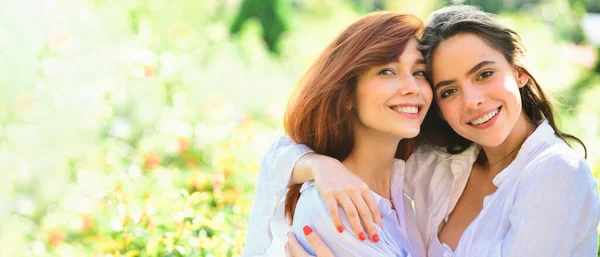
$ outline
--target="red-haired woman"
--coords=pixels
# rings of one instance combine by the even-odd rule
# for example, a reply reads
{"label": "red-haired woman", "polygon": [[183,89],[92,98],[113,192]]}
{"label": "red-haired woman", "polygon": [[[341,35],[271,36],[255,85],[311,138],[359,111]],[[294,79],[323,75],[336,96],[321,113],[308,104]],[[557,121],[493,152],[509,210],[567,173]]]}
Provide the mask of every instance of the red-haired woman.
{"label": "red-haired woman", "polygon": [[[349,198],[342,199],[345,209],[326,205],[324,198],[335,197],[331,195],[321,195],[312,181],[290,187],[283,202],[284,190],[274,195],[271,190],[289,182],[284,178],[272,177],[267,173],[261,171],[257,184],[254,204],[249,223],[246,245],[242,256],[283,256],[288,230],[300,237],[315,230],[337,256],[425,256],[423,243],[414,221],[414,210],[403,194],[404,161],[413,150],[415,143],[410,139],[417,136],[432,99],[432,91],[426,79],[426,67],[423,57],[417,48],[418,42],[417,38],[422,29],[422,22],[413,16],[389,12],[376,12],[363,17],[346,28],[321,54],[304,76],[289,103],[285,118],[285,129],[289,137],[295,142],[310,148],[316,153],[336,159],[366,183],[361,194],[372,196],[373,201],[366,202],[373,208],[381,210],[381,217],[378,212],[374,222],[364,224],[369,230],[368,235],[357,227],[351,226],[348,218],[342,214],[337,226],[332,222],[330,210],[339,211],[350,217],[359,215]],[[275,170],[282,167],[267,167],[269,163],[263,163],[263,169]],[[307,242],[300,240],[301,244],[311,253],[311,248]]]}

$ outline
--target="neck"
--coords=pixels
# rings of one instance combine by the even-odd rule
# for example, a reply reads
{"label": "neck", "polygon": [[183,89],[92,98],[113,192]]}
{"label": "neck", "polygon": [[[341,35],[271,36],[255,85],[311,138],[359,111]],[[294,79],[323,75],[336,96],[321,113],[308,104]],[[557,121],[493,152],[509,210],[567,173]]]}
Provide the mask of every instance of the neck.
{"label": "neck", "polygon": [[535,126],[527,116],[522,113],[521,114],[515,126],[504,141],[499,146],[489,147],[483,146],[483,151],[485,154],[485,164],[484,164],[492,177],[493,177],[499,173],[513,161],[517,155],[523,143],[535,129]]}
{"label": "neck", "polygon": [[391,171],[400,138],[387,135],[375,135],[371,134],[367,135],[363,133],[355,133],[354,138],[355,142],[352,150],[348,157],[342,161],[345,166],[363,180],[369,187],[372,190],[388,200],[390,199],[391,175]]}

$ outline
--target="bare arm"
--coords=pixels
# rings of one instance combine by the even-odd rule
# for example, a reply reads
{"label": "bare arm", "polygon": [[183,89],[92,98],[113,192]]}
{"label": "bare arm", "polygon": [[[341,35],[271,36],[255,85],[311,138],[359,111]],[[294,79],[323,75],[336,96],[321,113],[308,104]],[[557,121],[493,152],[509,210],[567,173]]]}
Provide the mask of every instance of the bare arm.
{"label": "bare arm", "polygon": [[308,153],[300,158],[296,163],[293,168],[290,180],[290,185],[297,184],[301,184],[310,180],[314,180],[314,175],[312,165],[316,162],[338,161],[330,157],[325,156],[314,153]]}

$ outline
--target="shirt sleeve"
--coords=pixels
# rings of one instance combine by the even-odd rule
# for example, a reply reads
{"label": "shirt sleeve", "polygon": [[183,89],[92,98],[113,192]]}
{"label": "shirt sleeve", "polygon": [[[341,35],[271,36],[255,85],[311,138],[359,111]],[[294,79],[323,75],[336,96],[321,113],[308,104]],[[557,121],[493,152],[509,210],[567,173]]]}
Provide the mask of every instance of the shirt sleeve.
{"label": "shirt sleeve", "polygon": [[294,165],[305,154],[312,152],[311,148],[294,143],[289,137],[281,137],[273,143],[263,159],[255,188],[255,193],[248,223],[247,236],[244,249],[241,257],[260,256],[264,256],[266,251],[272,243],[274,236],[280,235],[274,235],[272,230],[273,222],[286,222],[282,217],[275,218],[277,206],[283,202]]}
{"label": "shirt sleeve", "polygon": [[526,176],[516,191],[514,203],[508,215],[508,220],[510,227],[501,245],[501,251],[490,256],[515,257],[538,256],[597,256],[599,209],[598,188],[584,159],[560,159],[554,160],[546,160],[537,168],[532,169],[532,173]]}
{"label": "shirt sleeve", "polygon": [[[376,225],[375,227],[380,238],[379,242],[375,243],[368,239],[364,241],[360,241],[354,233],[346,215],[342,215],[342,221],[344,228],[344,232],[340,233],[337,231],[332,221],[326,205],[313,182],[306,182],[301,189],[302,194],[297,204],[291,231],[296,237],[303,248],[311,255],[316,256],[315,250],[311,247],[303,233],[303,227],[308,224],[319,236],[335,256],[364,257],[401,257],[410,256],[406,249],[398,247],[395,242],[404,239],[408,245],[408,242],[405,238],[394,238],[389,234],[382,230]],[[339,207],[339,213],[345,213],[343,209]]]}

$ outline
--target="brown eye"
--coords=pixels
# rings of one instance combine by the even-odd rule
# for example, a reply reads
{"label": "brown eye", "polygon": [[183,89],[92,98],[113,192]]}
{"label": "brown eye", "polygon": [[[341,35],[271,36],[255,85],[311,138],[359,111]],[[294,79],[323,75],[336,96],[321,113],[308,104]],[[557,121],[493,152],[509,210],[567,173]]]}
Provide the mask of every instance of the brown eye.
{"label": "brown eye", "polygon": [[391,75],[395,75],[396,74],[392,71],[394,70],[388,69],[384,69],[382,70],[377,74],[383,75],[387,75],[387,76]]}
{"label": "brown eye", "polygon": [[443,99],[448,97],[452,95],[457,90],[453,89],[445,89],[447,90],[443,90],[440,94],[440,97]]}
{"label": "brown eye", "polygon": [[494,74],[494,72],[492,71],[484,71],[478,75],[477,80],[483,80],[488,78]]}
{"label": "brown eye", "polygon": [[426,76],[426,72],[424,71],[417,71],[412,74],[415,76],[421,76],[425,77]]}

